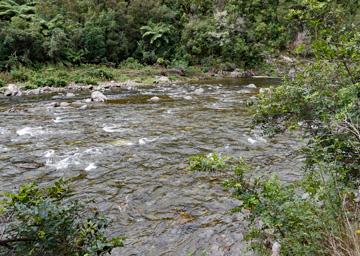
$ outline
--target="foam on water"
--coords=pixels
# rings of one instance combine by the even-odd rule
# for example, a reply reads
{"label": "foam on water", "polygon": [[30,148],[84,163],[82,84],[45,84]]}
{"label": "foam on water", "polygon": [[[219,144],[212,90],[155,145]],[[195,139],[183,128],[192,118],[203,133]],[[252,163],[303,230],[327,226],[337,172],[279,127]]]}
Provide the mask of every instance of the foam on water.
{"label": "foam on water", "polygon": [[16,133],[20,136],[28,135],[32,136],[35,136],[40,135],[45,133],[45,132],[42,127],[26,127],[24,128],[16,131]]}
{"label": "foam on water", "polygon": [[97,167],[94,163],[90,163],[85,169],[85,171],[88,171],[96,169]]}

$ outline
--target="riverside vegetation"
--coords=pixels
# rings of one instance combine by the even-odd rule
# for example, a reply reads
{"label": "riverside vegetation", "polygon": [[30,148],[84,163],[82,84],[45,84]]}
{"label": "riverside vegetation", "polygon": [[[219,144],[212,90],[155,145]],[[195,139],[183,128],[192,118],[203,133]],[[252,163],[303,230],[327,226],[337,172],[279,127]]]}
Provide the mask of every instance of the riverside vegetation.
{"label": "riverside vegetation", "polygon": [[[223,183],[242,203],[233,211],[241,211],[248,217],[249,227],[246,238],[250,241],[250,249],[261,255],[275,254],[290,255],[360,255],[359,189],[360,149],[360,55],[359,0],[245,1],[208,1],[188,0],[166,1],[24,1],[2,0],[0,4],[0,50],[1,86],[10,81],[23,81],[30,87],[48,85],[63,86],[70,81],[90,83],[98,79],[114,79],[113,68],[134,63],[134,68],[144,65],[154,64],[170,67],[187,67],[200,64],[204,70],[211,68],[226,70],[255,68],[266,64],[268,59],[285,51],[311,60],[293,79],[288,78],[280,87],[261,93],[254,107],[254,124],[261,127],[270,135],[290,130],[300,130],[309,142],[302,152],[306,156],[304,177],[300,180],[283,184],[278,177],[253,177],[245,160],[233,161],[217,154],[196,156],[190,159],[190,170],[209,171],[232,170],[235,176]],[[18,193],[9,195],[2,205],[2,215],[9,220],[8,240],[0,243],[16,254],[50,255],[54,251],[64,250],[74,255],[92,255],[105,253],[122,244],[121,238],[108,241],[103,233],[106,223],[96,214],[86,220],[79,217],[81,210],[76,202],[64,200],[67,190],[58,182],[55,187],[43,188],[33,185],[24,186]],[[65,69],[76,67],[73,76],[56,71],[56,79],[51,78],[53,69],[40,78],[38,71],[47,69],[50,64]],[[50,227],[47,223],[58,223]]]}
{"label": "riverside vegetation", "polygon": [[[83,83],[92,83],[113,78],[103,75],[102,71],[107,70],[106,74],[115,73],[114,78],[121,80],[130,72],[124,71],[121,67],[130,67],[134,70],[141,69],[143,65],[150,65],[154,64],[168,68],[187,69],[192,66],[202,66],[197,71],[246,69],[267,70],[271,73],[274,69],[268,62],[285,51],[291,51],[297,56],[312,56],[309,46],[310,40],[316,36],[316,28],[308,30],[305,23],[308,15],[312,15],[314,24],[328,18],[322,5],[328,5],[335,10],[341,10],[346,17],[357,17],[357,0],[331,1],[294,0],[283,1],[265,0],[267,1],[200,0],[178,0],[174,1],[158,0],[143,1],[139,0],[121,0],[113,1],[107,0],[47,1],[25,0],[1,0],[0,5],[0,71],[0,86],[12,82],[24,83],[29,88],[47,85],[60,86],[70,82]],[[84,71],[88,64],[103,65],[98,74]],[[137,72],[138,76],[144,76],[143,72]],[[145,81],[149,78],[145,71]],[[113,69],[120,67],[120,71]],[[125,74],[120,77],[119,72]]]}
{"label": "riverside vegetation", "polygon": [[71,194],[69,187],[69,182],[61,179],[46,187],[40,187],[35,184],[22,185],[17,193],[5,193],[4,198],[1,202],[0,206],[0,210],[2,226],[2,231],[0,243],[0,255],[71,255],[75,256],[96,255],[104,255],[110,253],[113,248],[123,246],[122,238],[118,237],[107,239],[105,233],[109,221],[95,209],[87,209],[78,201],[69,198]]}
{"label": "riverside vegetation", "polygon": [[[333,1],[320,2],[312,1],[308,10],[297,12],[308,19],[307,26],[308,30],[313,30],[316,36],[312,41],[310,47],[317,60],[309,65],[292,80],[288,80],[278,87],[260,94],[258,102],[254,107],[254,124],[260,126],[267,134],[272,135],[289,130],[300,130],[308,142],[302,153],[306,156],[304,176],[301,180],[283,184],[277,176],[254,177],[245,162],[236,168],[233,179],[225,180],[225,186],[231,190],[234,196],[243,202],[233,211],[241,211],[247,215],[250,224],[247,235],[251,248],[261,255],[269,255],[273,249],[273,255],[360,255],[359,184],[360,154],[360,65],[360,34],[353,17],[346,16],[344,10],[333,8]],[[191,166],[201,166],[199,157],[198,163]],[[320,21],[321,13],[326,14]],[[228,166],[223,169],[234,169]],[[209,166],[217,166],[215,162]]]}

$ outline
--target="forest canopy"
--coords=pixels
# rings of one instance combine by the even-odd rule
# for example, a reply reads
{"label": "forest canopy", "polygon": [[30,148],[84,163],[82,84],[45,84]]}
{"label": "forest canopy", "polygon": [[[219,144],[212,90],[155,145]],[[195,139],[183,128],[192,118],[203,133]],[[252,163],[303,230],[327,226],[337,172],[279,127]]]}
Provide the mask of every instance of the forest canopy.
{"label": "forest canopy", "polygon": [[[304,46],[316,33],[306,26],[306,16],[314,12],[318,15],[314,22],[327,19],[329,12],[349,13],[341,18],[356,20],[357,0],[327,1],[301,0],[266,0],[262,1],[232,0],[79,0],[72,1],[61,0],[1,0],[0,5],[0,69],[9,70],[16,65],[59,64],[73,65],[85,63],[117,65],[131,57],[144,64],[179,65],[202,65],[215,66],[221,63],[230,68],[237,67],[251,68],[262,62],[268,57],[285,50],[299,48],[302,54],[310,54]],[[334,22],[329,20],[329,26]]]}

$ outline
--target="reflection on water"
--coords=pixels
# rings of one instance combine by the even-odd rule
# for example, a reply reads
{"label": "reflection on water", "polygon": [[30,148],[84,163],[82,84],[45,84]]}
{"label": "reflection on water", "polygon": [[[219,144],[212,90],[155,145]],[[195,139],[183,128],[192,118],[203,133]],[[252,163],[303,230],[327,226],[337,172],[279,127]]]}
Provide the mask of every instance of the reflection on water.
{"label": "reflection on water", "polygon": [[[257,88],[244,86],[250,83],[260,86],[268,86],[279,81],[275,80],[258,79],[254,80],[226,80],[206,81],[196,84],[158,86],[118,91],[107,92],[110,98],[107,103],[90,105],[85,109],[76,104],[63,108],[48,107],[51,100],[50,96],[18,99],[0,99],[0,185],[3,190],[11,190],[26,181],[49,182],[62,176],[75,177],[75,189],[80,199],[94,198],[99,206],[114,219],[112,233],[127,235],[126,247],[116,251],[113,255],[205,255],[239,255],[244,246],[243,237],[243,222],[241,214],[232,215],[227,212],[237,204],[221,187],[221,174],[193,174],[186,171],[186,159],[193,154],[217,151],[238,157],[242,156],[250,160],[258,173],[276,172],[284,181],[298,177],[299,163],[293,153],[300,143],[286,137],[279,137],[275,139],[263,138],[259,132],[251,129],[247,100],[258,92]],[[80,101],[89,95],[80,95],[70,101]],[[156,95],[161,100],[156,102],[148,100]]]}

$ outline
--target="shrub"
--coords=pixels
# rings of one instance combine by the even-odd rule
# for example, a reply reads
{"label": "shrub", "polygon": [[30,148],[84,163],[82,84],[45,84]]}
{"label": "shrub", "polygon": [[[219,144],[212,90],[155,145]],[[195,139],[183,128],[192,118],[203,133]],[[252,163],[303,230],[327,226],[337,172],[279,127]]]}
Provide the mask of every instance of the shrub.
{"label": "shrub", "polygon": [[85,75],[93,78],[109,80],[113,79],[114,77],[113,73],[111,71],[104,68],[91,68],[85,72]]}
{"label": "shrub", "polygon": [[30,82],[39,87],[43,87],[47,86],[52,87],[65,87],[68,83],[67,81],[61,78],[57,77],[38,77],[38,76],[30,80],[32,81]]}
{"label": "shrub", "polygon": [[10,71],[10,74],[13,80],[21,82],[24,82],[28,80],[29,78],[28,71],[24,68],[15,68]]}
{"label": "shrub", "polygon": [[250,241],[251,248],[261,254],[270,255],[272,245],[277,241],[281,246],[281,255],[320,255],[358,255],[360,251],[358,244],[360,240],[355,231],[360,227],[360,220],[356,213],[356,209],[360,209],[355,197],[355,193],[351,192],[345,187],[339,186],[332,178],[326,181],[322,180],[321,177],[310,174],[300,181],[289,184],[282,184],[277,177],[250,179],[242,175],[236,174],[234,179],[226,182],[226,186],[233,189],[234,196],[242,201],[241,205],[232,211],[236,212],[245,210],[249,213],[246,217],[249,222],[246,239]]}
{"label": "shrub", "polygon": [[212,154],[204,155],[198,155],[190,157],[189,162],[189,170],[194,171],[208,171],[210,172],[221,171],[227,168],[228,166],[226,163],[227,158],[222,156],[217,153],[210,153]]}
{"label": "shrub", "polygon": [[129,57],[129,58],[122,62],[121,65],[122,67],[132,69],[139,69],[143,68],[143,66],[139,61],[132,57]]}
{"label": "shrub", "polygon": [[107,219],[100,214],[97,210],[88,210],[79,202],[70,198],[71,194],[67,181],[61,180],[56,181],[52,186],[43,187],[33,184],[22,185],[17,193],[5,193],[5,197],[0,206],[0,212],[3,223],[4,233],[0,242],[0,254],[4,255],[52,255],[67,256],[72,255],[76,256],[83,255],[104,255],[111,252],[112,249],[123,245],[121,238],[115,237],[110,240],[106,238],[105,233],[109,223]]}
{"label": "shrub", "polygon": [[4,87],[6,85],[5,81],[4,81],[0,79],[0,87]]}
{"label": "shrub", "polygon": [[[253,248],[260,252],[268,253],[272,243],[276,241],[281,244],[281,255],[360,255],[358,230],[360,223],[358,214],[360,201],[358,189],[360,182],[359,166],[360,142],[359,112],[360,81],[358,63],[360,57],[359,32],[357,28],[350,24],[343,23],[343,18],[347,18],[344,10],[338,9],[332,2],[304,1],[310,3],[309,7],[314,12],[305,12],[303,17],[310,15],[318,16],[322,12],[326,13],[326,19],[313,23],[314,16],[309,21],[310,26],[317,30],[317,37],[312,43],[312,52],[317,56],[317,61],[308,65],[292,80],[288,80],[282,85],[266,93],[260,94],[260,99],[254,109],[255,113],[254,122],[271,134],[297,129],[302,132],[308,143],[303,149],[306,158],[306,162],[304,177],[299,181],[283,185],[277,178],[245,180],[242,175],[227,183],[235,191],[234,195],[243,202],[236,210],[247,209],[253,229],[248,232],[248,237],[252,242]],[[346,26],[352,27],[347,31]]]}

